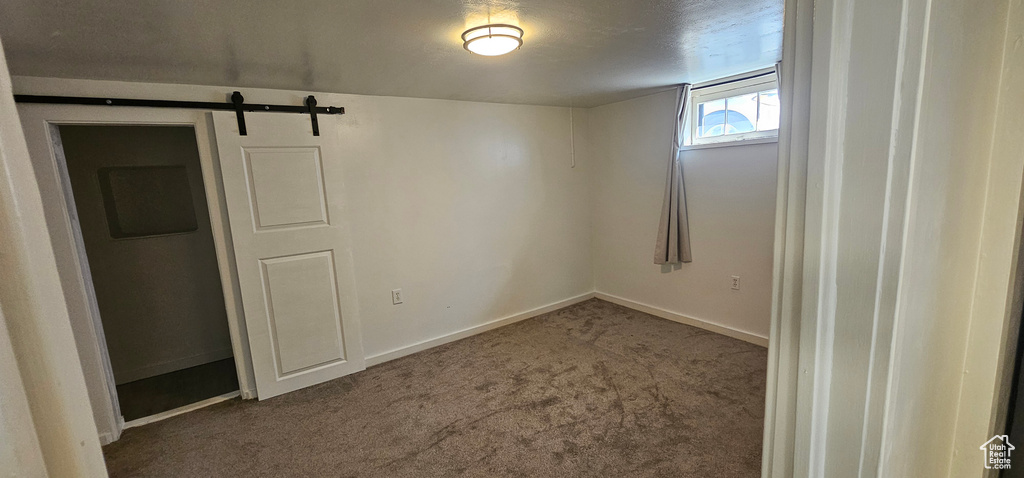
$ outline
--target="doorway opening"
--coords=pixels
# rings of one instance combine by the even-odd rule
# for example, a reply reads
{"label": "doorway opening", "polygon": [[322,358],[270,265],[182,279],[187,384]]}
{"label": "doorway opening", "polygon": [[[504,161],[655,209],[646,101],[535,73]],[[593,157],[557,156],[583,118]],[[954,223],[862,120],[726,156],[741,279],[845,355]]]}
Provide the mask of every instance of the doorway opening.
{"label": "doorway opening", "polygon": [[239,387],[195,130],[190,126],[110,125],[60,125],[57,146],[63,156],[74,206],[71,219],[85,254],[85,277],[94,292],[121,415],[129,423],[239,391]]}

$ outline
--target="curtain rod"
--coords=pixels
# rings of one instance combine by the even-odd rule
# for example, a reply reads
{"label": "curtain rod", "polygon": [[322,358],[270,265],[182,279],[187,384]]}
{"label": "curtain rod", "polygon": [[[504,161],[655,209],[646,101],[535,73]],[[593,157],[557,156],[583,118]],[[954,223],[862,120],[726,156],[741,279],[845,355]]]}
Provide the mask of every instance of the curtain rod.
{"label": "curtain rod", "polygon": [[727,84],[761,77],[776,74],[773,70],[768,72],[762,73],[740,78],[704,85],[697,87],[691,88],[691,91],[693,91],[711,87],[723,85]]}
{"label": "curtain rod", "polygon": [[314,137],[319,135],[319,129],[316,114],[338,115],[345,114],[345,108],[332,106],[324,107],[318,107],[314,96],[310,95],[305,98],[305,106],[289,105],[255,104],[245,104],[244,99],[240,92],[236,91],[231,96],[231,102],[221,103],[211,102],[162,100],[85,97],[32,95],[14,95],[14,100],[19,103],[56,104],[63,104],[109,106],[170,108],[214,110],[230,110],[236,112],[240,135],[247,135],[243,112],[281,112],[310,114]]}

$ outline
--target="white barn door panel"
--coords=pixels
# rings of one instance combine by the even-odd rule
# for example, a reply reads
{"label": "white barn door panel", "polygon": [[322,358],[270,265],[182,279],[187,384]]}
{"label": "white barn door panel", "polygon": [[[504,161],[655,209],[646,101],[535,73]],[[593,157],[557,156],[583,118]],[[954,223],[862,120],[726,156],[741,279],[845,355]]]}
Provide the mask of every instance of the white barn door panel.
{"label": "white barn door panel", "polygon": [[231,232],[259,399],[265,399],[365,369],[358,319],[349,236],[346,224],[339,140],[333,118],[320,116],[321,136],[313,136],[309,118],[303,115],[264,113],[246,115],[247,136],[239,136],[234,112],[213,112],[213,116]]}

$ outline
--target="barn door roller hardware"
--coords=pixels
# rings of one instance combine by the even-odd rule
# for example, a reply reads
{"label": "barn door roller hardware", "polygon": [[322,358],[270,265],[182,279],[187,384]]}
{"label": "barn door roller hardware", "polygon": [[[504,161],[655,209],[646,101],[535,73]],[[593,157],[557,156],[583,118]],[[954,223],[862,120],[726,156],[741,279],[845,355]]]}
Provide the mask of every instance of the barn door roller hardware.
{"label": "barn door roller hardware", "polygon": [[15,101],[21,103],[64,104],[110,106],[145,107],[196,109],[211,110],[228,110],[236,113],[240,135],[247,135],[244,112],[283,112],[309,114],[314,136],[319,136],[319,129],[317,114],[339,115],[345,113],[345,107],[318,107],[315,97],[311,95],[305,98],[304,105],[288,105],[246,104],[241,93],[236,91],[231,94],[230,103],[159,100],[82,97],[25,95],[14,95]]}

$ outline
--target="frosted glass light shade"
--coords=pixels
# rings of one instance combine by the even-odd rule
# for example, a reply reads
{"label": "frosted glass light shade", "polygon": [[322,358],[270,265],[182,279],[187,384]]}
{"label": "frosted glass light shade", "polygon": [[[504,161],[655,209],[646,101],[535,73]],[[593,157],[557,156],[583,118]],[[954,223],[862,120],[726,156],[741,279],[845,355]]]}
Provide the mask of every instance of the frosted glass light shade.
{"label": "frosted glass light shade", "polygon": [[497,56],[505,54],[520,48],[523,43],[523,30],[515,26],[503,24],[492,24],[473,28],[468,30],[462,34],[465,49],[473,53],[485,56]]}

